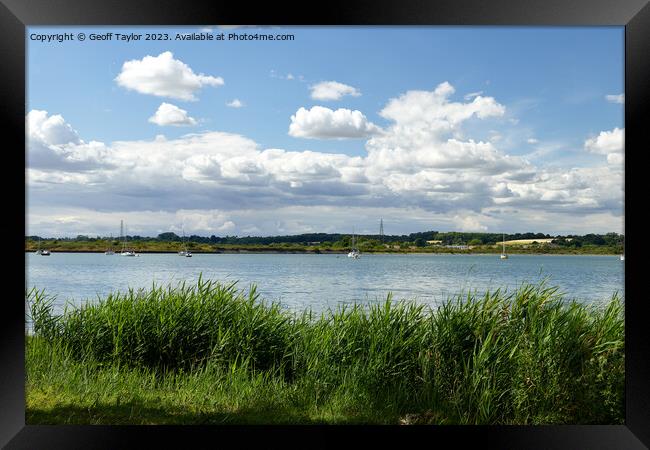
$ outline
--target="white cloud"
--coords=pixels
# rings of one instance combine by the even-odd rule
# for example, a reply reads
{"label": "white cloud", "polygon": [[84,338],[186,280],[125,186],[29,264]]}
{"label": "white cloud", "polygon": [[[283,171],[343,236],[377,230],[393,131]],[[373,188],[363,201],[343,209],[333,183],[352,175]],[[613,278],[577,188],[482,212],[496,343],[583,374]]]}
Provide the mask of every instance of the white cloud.
{"label": "white cloud", "polygon": [[291,117],[291,123],[289,129],[289,135],[294,137],[330,139],[361,138],[380,133],[381,129],[369,121],[360,111],[356,110],[342,109],[332,110],[328,108],[319,106],[315,106],[308,110],[302,107]]}
{"label": "white cloud", "polygon": [[488,227],[482,224],[479,219],[476,215],[454,215],[453,219],[456,226],[459,231],[472,232],[482,232],[487,231]]}
{"label": "white cloud", "polygon": [[310,87],[311,93],[311,98],[317,100],[325,101],[340,100],[343,96],[348,95],[355,97],[362,95],[357,88],[335,81],[323,81]]}
{"label": "white cloud", "polygon": [[240,108],[244,106],[245,106],[243,102],[238,99],[234,99],[231,101],[226,103],[227,106],[234,108]]}
{"label": "white cloud", "polygon": [[622,165],[624,162],[624,155],[621,153],[611,153],[607,155],[607,161],[609,164],[616,165]]}
{"label": "white cloud", "polygon": [[[470,169],[487,174],[498,173],[522,167],[526,164],[518,158],[503,155],[496,148],[493,143],[470,140],[466,141],[452,137],[460,131],[463,122],[475,116],[480,119],[503,116],[506,108],[499,104],[491,97],[475,97],[473,101],[466,103],[449,102],[448,98],[454,91],[454,87],[445,82],[438,85],[434,91],[409,91],[396,98],[390,99],[384,108],[380,111],[380,115],[394,122],[380,135],[374,136],[366,143],[371,174],[379,178],[384,177],[386,172],[398,169],[409,175],[422,171],[457,169]],[[442,178],[449,179],[449,174],[440,174]],[[459,178],[458,174],[451,178]]]}
{"label": "white cloud", "polygon": [[483,94],[483,91],[476,91],[478,92],[474,92],[466,94],[464,97],[465,100],[470,100],[474,98]]}
{"label": "white cloud", "polygon": [[[350,207],[296,205],[277,208],[272,212],[249,209],[230,211],[186,208],[175,211],[147,210],[132,210],[98,211],[90,208],[42,207],[35,208],[27,204],[27,235],[74,237],[80,234],[118,237],[120,220],[124,220],[128,227],[129,234],[151,236],[170,231],[180,234],[182,222],[186,235],[195,234],[207,236],[243,235],[260,236],[314,232],[350,233],[350,216],[355,217],[355,230],[361,234],[378,234],[378,218],[383,217],[386,234],[404,234],[426,230],[458,230],[460,218],[469,213],[463,212],[453,216],[421,208],[404,208],[386,206]],[[611,213],[580,213],[578,221],[574,215],[542,210],[527,210],[496,207],[487,209],[485,214],[477,215],[476,220],[490,232],[528,231],[537,230],[553,234],[606,232],[623,230],[621,217]],[[185,220],[188,215],[199,214],[207,219]],[[195,224],[202,226],[195,229]],[[66,223],[68,217],[73,219]]]}
{"label": "white cloud", "polygon": [[598,167],[575,168],[566,170],[538,170],[531,183],[509,183],[509,188],[515,193],[511,198],[498,200],[499,204],[537,209],[552,212],[563,212],[569,214],[574,214],[578,211],[597,213],[614,212],[618,214],[622,213],[623,201],[622,191],[623,181],[623,173],[619,168],[604,166]]}
{"label": "white cloud", "polygon": [[129,235],[155,236],[164,232],[176,232],[179,236],[183,230],[187,235],[196,234],[209,236],[213,234],[221,235],[227,234],[236,229],[235,218],[228,212],[211,209],[179,209],[175,211],[149,210],[133,211],[129,210],[103,211],[87,208],[54,208],[45,206],[36,211],[29,211],[31,225],[29,233],[33,232],[42,236],[75,236],[79,234],[93,236],[97,235],[119,237],[120,220],[124,220]]}
{"label": "white cloud", "polygon": [[54,221],[59,224],[81,224],[81,218],[77,216],[60,216],[62,217],[58,217],[54,218]]}
{"label": "white cloud", "polygon": [[539,140],[535,138],[528,138],[526,142],[533,145],[539,143]]}
{"label": "white cloud", "polygon": [[224,80],[220,77],[205,75],[201,73],[197,74],[186,64],[174,58],[172,52],[166,51],[157,56],[146,56],[140,60],[136,59],[124,62],[120,73],[115,79],[118,85],[140,93],[183,100],[196,100],[195,93],[204,86],[220,86],[224,84]]}
{"label": "white cloud", "polygon": [[57,114],[49,116],[47,111],[39,110],[33,110],[28,113],[26,120],[26,128],[29,140],[36,140],[53,145],[59,145],[71,143],[81,143],[78,133],[66,122],[62,116]]}
{"label": "white cloud", "polygon": [[[522,158],[504,153],[497,143],[464,138],[466,121],[485,120],[487,131],[496,127],[489,119],[502,117],[506,109],[491,97],[476,96],[472,101],[451,102],[454,87],[444,82],[432,91],[410,91],[387,101],[380,114],[390,122],[381,131],[359,111],[318,107],[299,109],[291,119],[290,134],[306,137],[369,137],[365,145],[366,155],[352,157],[346,154],[264,148],[245,136],[215,130],[170,138],[160,135],[150,139],[112,142],[83,141],[77,132],[60,116],[37,110],[28,113],[28,166],[27,175],[29,222],[48,230],[66,230],[73,235],[79,234],[85,219],[93,223],[92,209],[101,209],[119,224],[118,214],[131,213],[133,225],[152,231],[179,210],[188,211],[200,206],[192,226],[200,234],[236,234],[248,229],[270,234],[316,231],[340,231],[348,225],[351,209],[369,223],[387,211],[404,224],[401,233],[429,229],[455,229],[501,231],[505,222],[510,229],[568,232],[580,229],[590,232],[610,231],[622,214],[622,170],[613,163],[622,156],[622,129],[604,132],[586,141],[586,149],[606,156],[611,165],[570,169],[536,167]],[[54,218],[77,217],[80,223],[59,223]],[[270,222],[267,217],[282,218]]]}
{"label": "white cloud", "polygon": [[47,111],[39,110],[31,110],[26,117],[26,138],[29,151],[27,155],[28,166],[38,168],[60,169],[69,168],[76,171],[85,171],[97,168],[100,166],[107,150],[102,143],[95,141],[85,142],[81,140],[76,130],[60,115],[49,115]]}
{"label": "white cloud", "polygon": [[226,233],[235,229],[235,223],[230,219],[230,215],[222,211],[216,210],[181,209],[175,212],[173,216],[175,220],[181,219],[183,224],[180,230],[176,225],[170,226],[170,230],[179,233],[184,230],[189,233],[208,235],[214,233]]}
{"label": "white cloud", "polygon": [[620,152],[623,150],[624,142],[624,129],[616,128],[610,131],[601,131],[598,136],[585,140],[585,148],[589,151],[600,154],[606,154],[614,152]]}
{"label": "white cloud", "polygon": [[434,128],[434,131],[447,132],[452,130],[466,120],[474,116],[480,119],[503,116],[505,112],[505,107],[496,102],[494,98],[478,96],[474,98],[472,102],[464,103],[451,102],[447,99],[456,91],[447,81],[437,86],[434,91],[409,91],[397,98],[391,99],[380,113],[382,117],[395,121],[398,126],[420,126],[426,124]]}
{"label": "white cloud", "polygon": [[187,111],[169,103],[163,102],[159,107],[153,116],[147,120],[152,123],[162,126],[192,126],[197,124],[197,121],[193,117],[188,116]]}
{"label": "white cloud", "polygon": [[613,103],[624,104],[625,98],[624,94],[620,94],[616,95],[606,95],[605,98],[608,102]]}
{"label": "white cloud", "polygon": [[606,155],[608,163],[618,165],[622,164],[624,157],[624,129],[614,128],[613,130],[600,132],[598,136],[587,139],[584,145],[586,150],[592,153]]}

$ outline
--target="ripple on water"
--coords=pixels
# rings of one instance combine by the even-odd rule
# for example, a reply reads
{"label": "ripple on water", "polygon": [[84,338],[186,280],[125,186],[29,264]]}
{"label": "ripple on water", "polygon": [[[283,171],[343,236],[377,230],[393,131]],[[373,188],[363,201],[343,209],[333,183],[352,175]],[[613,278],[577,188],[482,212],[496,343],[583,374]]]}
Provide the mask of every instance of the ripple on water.
{"label": "ripple on water", "polygon": [[251,283],[257,284],[259,293],[267,300],[278,301],[286,308],[299,310],[311,307],[315,312],[340,304],[383,301],[391,291],[394,299],[412,299],[420,303],[435,305],[449,297],[470,291],[479,293],[504,287],[509,293],[525,282],[539,282],[546,279],[548,284],[558,286],[568,297],[587,302],[607,300],[616,291],[624,295],[624,265],[618,257],[546,255],[516,255],[505,261],[494,255],[365,255],[358,261],[330,255],[203,254],[191,259],[181,258],[174,254],[146,254],[138,258],[122,258],[118,255],[61,253],[54,253],[46,259],[33,254],[27,254],[27,288],[35,286],[57,296],[57,307],[62,308],[66,300],[77,302],[84,300],[92,301],[111,292],[151,287],[153,282],[159,285],[195,282],[201,273],[206,278],[227,282],[237,281],[239,289],[248,289]]}

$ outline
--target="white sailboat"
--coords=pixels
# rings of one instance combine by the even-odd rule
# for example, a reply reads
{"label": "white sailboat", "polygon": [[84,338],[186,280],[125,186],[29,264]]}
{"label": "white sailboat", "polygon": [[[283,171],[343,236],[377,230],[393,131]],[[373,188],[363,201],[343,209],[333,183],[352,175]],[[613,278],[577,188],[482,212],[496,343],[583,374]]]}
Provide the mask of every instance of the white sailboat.
{"label": "white sailboat", "polygon": [[183,250],[179,251],[178,254],[180,256],[186,256],[187,253],[186,248],[184,242],[184,236],[182,240]]}
{"label": "white sailboat", "polygon": [[[105,252],[105,255],[115,255],[115,251],[113,250],[112,245],[108,247]],[[110,239],[111,244],[113,240],[113,239],[111,233]]]}
{"label": "white sailboat", "polygon": [[179,251],[178,254],[180,256],[188,257],[192,257],[192,254],[187,248],[185,237],[184,228],[182,228],[182,234],[183,234],[182,238],[183,250]]}
{"label": "white sailboat", "polygon": [[351,251],[347,254],[348,258],[351,258],[356,259],[360,258],[360,253],[358,249],[356,248],[355,243],[355,239],[354,230],[352,234],[351,245]]}
{"label": "white sailboat", "polygon": [[38,243],[38,247],[36,252],[35,253],[42,256],[48,256],[50,255],[50,251],[46,249],[43,249],[43,251],[40,247],[41,243],[41,239],[39,236]]}
{"label": "white sailboat", "polygon": [[122,256],[128,256],[132,257],[137,256],[134,250],[127,247],[127,239],[126,234],[122,231],[124,230],[123,221],[121,221],[121,229],[120,231],[123,236],[123,239],[122,250],[120,254]]}
{"label": "white sailboat", "polygon": [[502,236],[503,245],[502,243],[502,254],[500,255],[500,259],[508,259],[508,256],[505,250],[505,242],[504,233]]}

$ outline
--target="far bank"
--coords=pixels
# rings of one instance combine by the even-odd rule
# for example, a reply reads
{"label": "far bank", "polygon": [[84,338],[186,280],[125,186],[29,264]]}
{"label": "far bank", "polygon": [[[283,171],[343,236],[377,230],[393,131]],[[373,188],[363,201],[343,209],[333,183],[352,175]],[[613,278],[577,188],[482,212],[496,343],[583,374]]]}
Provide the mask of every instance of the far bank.
{"label": "far bank", "polygon": [[[247,245],[243,246],[196,244],[188,246],[188,250],[195,254],[245,254],[250,253],[273,254],[332,254],[345,255],[351,250],[343,248],[335,248],[315,246],[281,245]],[[543,244],[541,245],[514,245],[506,247],[506,253],[511,254],[542,255],[608,255],[612,256],[622,254],[622,249],[606,246],[588,246],[577,248],[568,248]],[[503,251],[500,246],[477,246],[465,249],[449,248],[437,246],[427,247],[397,248],[360,248],[361,254],[468,254],[481,255],[499,254]],[[101,243],[92,242],[88,243],[72,241],[55,243],[51,241],[43,241],[40,247],[55,253],[103,253],[111,247]],[[175,254],[184,249],[180,243],[165,245],[134,242],[128,247],[134,249],[137,253],[166,254]],[[35,252],[39,247],[32,242],[26,242],[25,252]],[[119,248],[112,247],[114,251],[119,252]]]}

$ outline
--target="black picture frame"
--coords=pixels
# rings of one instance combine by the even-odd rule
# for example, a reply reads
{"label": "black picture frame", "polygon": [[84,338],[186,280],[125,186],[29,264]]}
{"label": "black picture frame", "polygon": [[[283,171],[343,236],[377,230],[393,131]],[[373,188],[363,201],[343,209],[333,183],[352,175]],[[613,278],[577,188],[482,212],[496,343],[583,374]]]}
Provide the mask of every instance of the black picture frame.
{"label": "black picture frame", "polygon": [[[650,102],[650,6],[646,0],[607,1],[603,0],[491,0],[398,1],[377,0],[372,2],[333,0],[324,3],[296,2],[203,2],[183,0],[149,0],[136,2],[125,0],[0,0],[0,116],[5,127],[3,147],[5,160],[9,160],[2,177],[3,191],[12,202],[11,215],[1,224],[5,255],[16,273],[6,272],[9,290],[2,300],[3,322],[0,333],[0,444],[9,448],[113,448],[129,446],[135,434],[147,441],[147,446],[178,447],[198,438],[205,439],[210,447],[225,445],[224,437],[236,438],[241,445],[255,438],[263,438],[265,447],[290,446],[306,447],[327,442],[336,446],[341,432],[363,438],[365,444],[394,441],[400,445],[416,445],[414,438],[425,438],[420,445],[437,446],[444,440],[457,447],[469,444],[498,448],[640,449],[650,447],[650,356],[644,303],[646,299],[641,290],[640,268],[642,243],[641,215],[644,209],[644,200],[640,184],[641,156],[645,149],[642,136]],[[38,426],[25,424],[24,303],[18,298],[24,295],[18,279],[24,279],[24,245],[22,238],[25,228],[25,192],[17,187],[25,184],[24,152],[26,50],[25,27],[37,25],[204,25],[215,23],[227,24],[334,25],[485,25],[548,26],[625,26],[625,113],[626,143],[625,162],[626,348],[626,425],[541,426],[331,427],[242,427]]]}

